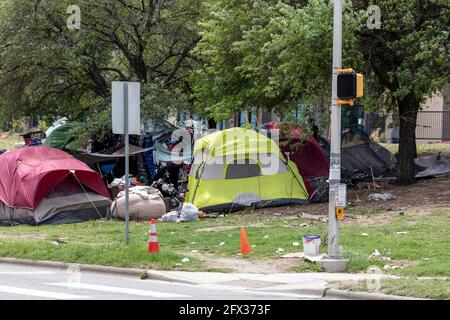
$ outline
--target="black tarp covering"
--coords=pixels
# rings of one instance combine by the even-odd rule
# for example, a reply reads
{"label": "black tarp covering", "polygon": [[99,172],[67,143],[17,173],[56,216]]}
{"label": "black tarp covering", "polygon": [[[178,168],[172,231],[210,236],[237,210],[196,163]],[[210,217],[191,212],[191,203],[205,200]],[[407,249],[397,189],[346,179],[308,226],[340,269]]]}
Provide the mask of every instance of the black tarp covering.
{"label": "black tarp covering", "polygon": [[376,178],[383,178],[396,177],[396,159],[389,151],[380,145],[372,141],[370,141],[365,143],[351,146],[342,149],[341,158],[341,178],[344,180],[361,180],[372,179],[372,175]]}

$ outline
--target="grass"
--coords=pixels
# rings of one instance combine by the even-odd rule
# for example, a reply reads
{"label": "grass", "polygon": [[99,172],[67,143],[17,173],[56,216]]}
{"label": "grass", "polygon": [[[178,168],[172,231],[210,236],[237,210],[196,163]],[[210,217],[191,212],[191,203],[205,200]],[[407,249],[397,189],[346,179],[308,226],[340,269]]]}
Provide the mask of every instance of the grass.
{"label": "grass", "polygon": [[[417,152],[418,156],[428,155],[431,154],[441,152],[450,152],[450,144],[440,143],[417,143]],[[380,144],[387,149],[393,154],[397,153],[398,151],[398,144],[388,144],[382,143],[384,144]]]}
{"label": "grass", "polygon": [[[278,248],[284,249],[283,254],[302,250],[301,236],[308,234],[319,234],[325,240],[327,223],[296,218],[276,217],[258,214],[245,214],[188,223],[158,223],[158,235],[162,254],[149,256],[146,251],[149,224],[132,222],[130,226],[131,243],[128,248],[124,244],[124,223],[119,221],[93,221],[75,224],[39,226],[0,227],[0,256],[33,259],[38,259],[128,267],[156,268],[166,270],[211,270],[204,262],[194,257],[190,257],[192,250],[224,257],[229,257],[260,261],[279,257]],[[350,272],[366,271],[368,267],[375,265],[383,269],[385,265],[402,266],[396,269],[382,270],[386,273],[408,276],[448,276],[450,268],[450,230],[448,222],[450,218],[450,209],[440,209],[427,216],[397,216],[384,223],[371,226],[341,225],[341,242],[343,254],[350,259]],[[239,226],[246,226],[247,235],[255,253],[239,257]],[[321,267],[311,264],[300,264],[291,268],[294,272],[320,271]],[[389,256],[392,260],[388,261],[368,257],[376,249],[384,256]],[[237,227],[231,230],[212,229],[213,227]],[[190,261],[186,263],[180,262],[183,257],[189,257]],[[300,228],[299,224],[308,222],[309,227]],[[326,252],[327,248],[324,244],[321,252]],[[360,234],[365,232],[370,236],[364,237]],[[294,246],[293,242],[299,242],[301,246]],[[406,235],[396,234],[406,231]],[[209,232],[200,231],[207,228]]]}
{"label": "grass", "polygon": [[352,291],[380,292],[385,294],[430,299],[450,299],[450,280],[434,280],[411,278],[404,278],[400,279],[383,279],[377,284],[372,281],[347,282],[335,283],[335,286],[341,289]]}

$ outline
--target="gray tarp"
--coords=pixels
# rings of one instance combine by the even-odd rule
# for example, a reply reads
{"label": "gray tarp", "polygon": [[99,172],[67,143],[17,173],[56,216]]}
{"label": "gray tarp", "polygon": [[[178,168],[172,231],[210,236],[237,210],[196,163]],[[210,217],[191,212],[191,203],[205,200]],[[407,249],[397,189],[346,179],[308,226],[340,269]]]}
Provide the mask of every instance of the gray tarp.
{"label": "gray tarp", "polygon": [[416,166],[427,169],[419,171],[416,175],[416,178],[421,178],[426,177],[446,175],[450,174],[450,163],[442,158],[440,154],[433,155],[424,157],[416,158],[415,161]]}
{"label": "gray tarp", "polygon": [[173,152],[169,151],[165,145],[156,141],[155,142],[154,146],[156,150],[156,159],[161,162],[173,162],[177,163],[180,162],[180,163],[184,161],[191,162],[191,153],[183,153],[181,154],[177,152]]}
{"label": "gray tarp", "polygon": [[[75,158],[86,163],[90,165],[103,162],[117,159],[125,157],[125,146],[118,148],[118,150],[114,151],[110,147],[111,153],[84,153],[75,155]],[[129,155],[132,156],[146,152],[154,148],[142,148],[133,145],[129,145]]]}

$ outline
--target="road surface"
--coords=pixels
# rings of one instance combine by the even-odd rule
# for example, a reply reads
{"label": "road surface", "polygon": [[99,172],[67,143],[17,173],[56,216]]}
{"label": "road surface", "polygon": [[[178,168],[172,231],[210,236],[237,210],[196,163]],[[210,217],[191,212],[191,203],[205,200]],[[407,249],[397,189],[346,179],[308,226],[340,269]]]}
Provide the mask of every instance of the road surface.
{"label": "road surface", "polygon": [[55,299],[70,300],[167,300],[270,300],[316,299],[319,297],[299,295],[292,293],[280,293],[246,290],[230,286],[204,285],[194,285],[152,280],[142,280],[135,277],[110,274],[88,273],[80,273],[76,267],[65,270],[55,269],[48,269],[4,264],[0,266],[0,300],[51,300]]}

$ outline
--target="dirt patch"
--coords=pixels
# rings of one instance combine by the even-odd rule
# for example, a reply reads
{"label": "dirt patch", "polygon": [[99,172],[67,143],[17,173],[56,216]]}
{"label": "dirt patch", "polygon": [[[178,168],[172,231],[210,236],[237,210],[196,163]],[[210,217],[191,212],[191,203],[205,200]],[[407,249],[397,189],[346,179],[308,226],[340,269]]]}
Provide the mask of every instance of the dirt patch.
{"label": "dirt patch", "polygon": [[0,239],[11,239],[15,240],[20,239],[35,239],[44,240],[48,238],[49,237],[45,234],[0,234]]}
{"label": "dirt patch", "polygon": [[[416,184],[409,186],[399,186],[387,183],[383,183],[380,188],[363,189],[357,188],[349,188],[347,194],[347,201],[350,207],[356,209],[358,215],[368,212],[390,212],[391,216],[402,212],[416,214],[420,214],[420,209],[426,211],[422,214],[429,214],[429,208],[446,207],[450,207],[450,176],[439,177],[419,180]],[[233,214],[260,214],[278,218],[290,219],[303,213],[310,215],[328,215],[328,203],[315,203],[307,205],[289,206],[279,208],[256,209],[249,212],[240,211]],[[381,201],[377,202],[368,200],[368,196],[373,193],[389,193],[395,195],[396,199],[388,201]]]}
{"label": "dirt patch", "polygon": [[[439,206],[426,206],[428,207],[408,208],[408,210],[389,211],[381,213],[374,215],[367,216],[363,215],[359,215],[343,221],[342,224],[346,225],[350,225],[369,226],[387,224],[400,215],[405,215],[409,217],[419,217],[428,215],[432,214],[435,209],[440,208]],[[415,224],[415,221],[409,221],[408,224]]]}
{"label": "dirt patch", "polygon": [[211,268],[224,268],[229,269],[233,272],[238,273],[261,273],[265,274],[276,273],[287,273],[291,267],[303,263],[303,259],[293,258],[268,259],[264,260],[258,260],[257,262],[243,258],[235,257],[219,257],[213,254],[201,253],[191,253],[191,255],[203,261]]}
{"label": "dirt patch", "polygon": [[241,228],[238,226],[218,226],[216,227],[211,227],[203,228],[195,230],[197,232],[219,232],[233,230]]}

